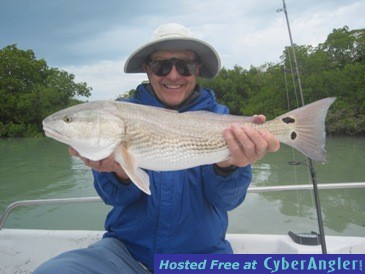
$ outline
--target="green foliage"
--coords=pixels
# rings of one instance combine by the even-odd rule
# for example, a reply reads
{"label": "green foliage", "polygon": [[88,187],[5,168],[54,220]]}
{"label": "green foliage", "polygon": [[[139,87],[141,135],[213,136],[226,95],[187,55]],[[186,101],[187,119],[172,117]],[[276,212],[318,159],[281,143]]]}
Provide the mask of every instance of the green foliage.
{"label": "green foliage", "polygon": [[129,92],[122,94],[117,97],[117,101],[119,99],[126,99],[132,97],[133,97],[133,96],[136,91],[135,89],[131,89]]}
{"label": "green foliage", "polygon": [[[314,47],[293,45],[297,57],[304,102],[309,103],[327,97],[337,97],[327,116],[328,133],[332,134],[365,135],[365,29],[351,31],[346,27],[333,30],[324,43]],[[279,64],[266,64],[259,67],[251,67],[248,71],[236,65],[233,69],[223,68],[219,75],[213,80],[200,79],[198,84],[211,88],[216,92],[219,102],[230,107],[232,114],[246,115],[265,114],[269,120],[301,105],[301,100],[293,56],[293,48],[287,47],[284,51]]]}
{"label": "green foliage", "polygon": [[75,96],[83,96],[87,97],[91,95],[91,88],[87,87],[87,83],[74,83],[74,75],[54,68],[49,68],[45,60],[37,60],[32,50],[20,50],[14,44],[3,48],[0,53],[0,137],[21,137],[38,136],[42,135],[42,120],[51,113],[74,104]]}

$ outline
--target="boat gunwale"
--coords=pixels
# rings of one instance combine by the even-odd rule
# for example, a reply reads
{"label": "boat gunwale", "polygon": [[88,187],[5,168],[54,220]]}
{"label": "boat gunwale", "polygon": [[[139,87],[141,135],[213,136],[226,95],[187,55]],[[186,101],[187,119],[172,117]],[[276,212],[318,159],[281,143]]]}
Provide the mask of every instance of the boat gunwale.
{"label": "boat gunwale", "polygon": [[[45,205],[59,205],[70,204],[89,203],[102,202],[101,198],[97,196],[90,197],[65,198],[49,199],[22,200],[14,202],[7,206],[5,210],[0,219],[0,230],[3,228],[10,214],[15,208],[23,206],[24,207],[28,206]],[[267,186],[255,187],[249,186],[247,193],[263,193],[267,192],[288,191],[292,191],[313,190],[313,186],[310,184],[303,184],[299,185],[285,185]],[[318,188],[322,190],[347,189],[360,188],[365,188],[365,182],[346,182],[344,183],[334,183],[318,184]]]}

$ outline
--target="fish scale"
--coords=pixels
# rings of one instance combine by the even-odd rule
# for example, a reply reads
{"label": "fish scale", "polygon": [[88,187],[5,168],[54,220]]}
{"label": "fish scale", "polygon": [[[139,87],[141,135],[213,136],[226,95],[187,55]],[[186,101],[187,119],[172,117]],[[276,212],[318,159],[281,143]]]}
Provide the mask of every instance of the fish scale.
{"label": "fish scale", "polygon": [[[141,168],[160,171],[175,170],[206,164],[208,159],[213,158],[209,163],[216,162],[219,152],[225,156],[218,158],[219,161],[226,159],[229,154],[223,135],[223,126],[213,127],[202,126],[191,118],[185,118],[183,123],[176,123],[169,127],[165,123],[160,124],[152,118],[148,120],[148,125],[155,125],[153,126],[143,127],[140,122],[131,123],[127,125],[127,133],[130,137],[129,149],[135,156]],[[200,133],[204,130],[211,138],[204,138]],[[178,113],[172,113],[173,117]],[[151,117],[158,117],[156,114]]]}

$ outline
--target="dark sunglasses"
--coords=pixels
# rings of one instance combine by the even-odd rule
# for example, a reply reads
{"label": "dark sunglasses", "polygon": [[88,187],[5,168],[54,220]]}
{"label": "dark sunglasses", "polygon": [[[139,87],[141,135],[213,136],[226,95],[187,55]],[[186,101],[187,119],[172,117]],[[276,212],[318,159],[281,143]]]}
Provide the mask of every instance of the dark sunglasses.
{"label": "dark sunglasses", "polygon": [[172,68],[174,65],[176,69],[179,74],[183,76],[188,76],[195,75],[196,72],[200,64],[201,63],[197,60],[192,60],[184,59],[170,58],[172,59],[150,61],[147,64],[153,73],[157,76],[161,77],[165,76],[169,74]]}

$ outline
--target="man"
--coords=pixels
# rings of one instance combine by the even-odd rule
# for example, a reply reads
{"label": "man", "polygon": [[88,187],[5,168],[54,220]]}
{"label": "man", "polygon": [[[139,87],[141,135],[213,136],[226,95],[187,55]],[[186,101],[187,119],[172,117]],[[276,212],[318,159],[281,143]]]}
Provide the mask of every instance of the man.
{"label": "man", "polygon": [[[130,181],[126,173],[112,157],[96,162],[81,158],[93,171],[95,188],[106,204],[113,206],[105,222],[106,232],[103,239],[86,249],[73,251],[60,255],[41,266],[35,273],[97,273],[145,273],[153,269],[153,254],[158,253],[232,253],[231,247],[225,236],[228,224],[227,211],[232,210],[242,203],[251,180],[250,164],[260,159],[268,152],[273,152],[279,149],[279,143],[273,135],[268,132],[255,130],[247,126],[227,125],[224,135],[231,154],[230,159],[224,162],[177,171],[165,172],[146,171],[150,178],[152,196],[145,194]],[[216,76],[220,69],[220,59],[214,48],[205,42],[193,37],[188,29],[178,24],[168,24],[160,27],[155,31],[153,40],[135,51],[126,62],[124,70],[128,73],[146,72],[150,83],[139,85],[133,97],[128,102],[177,110],[180,112],[204,110],[224,114],[228,113],[228,108],[217,103],[213,91],[208,89],[199,87],[196,82],[198,76],[209,78]],[[266,118],[261,115],[256,118],[258,123],[263,122]],[[78,157],[78,152],[70,147],[70,153]]]}

